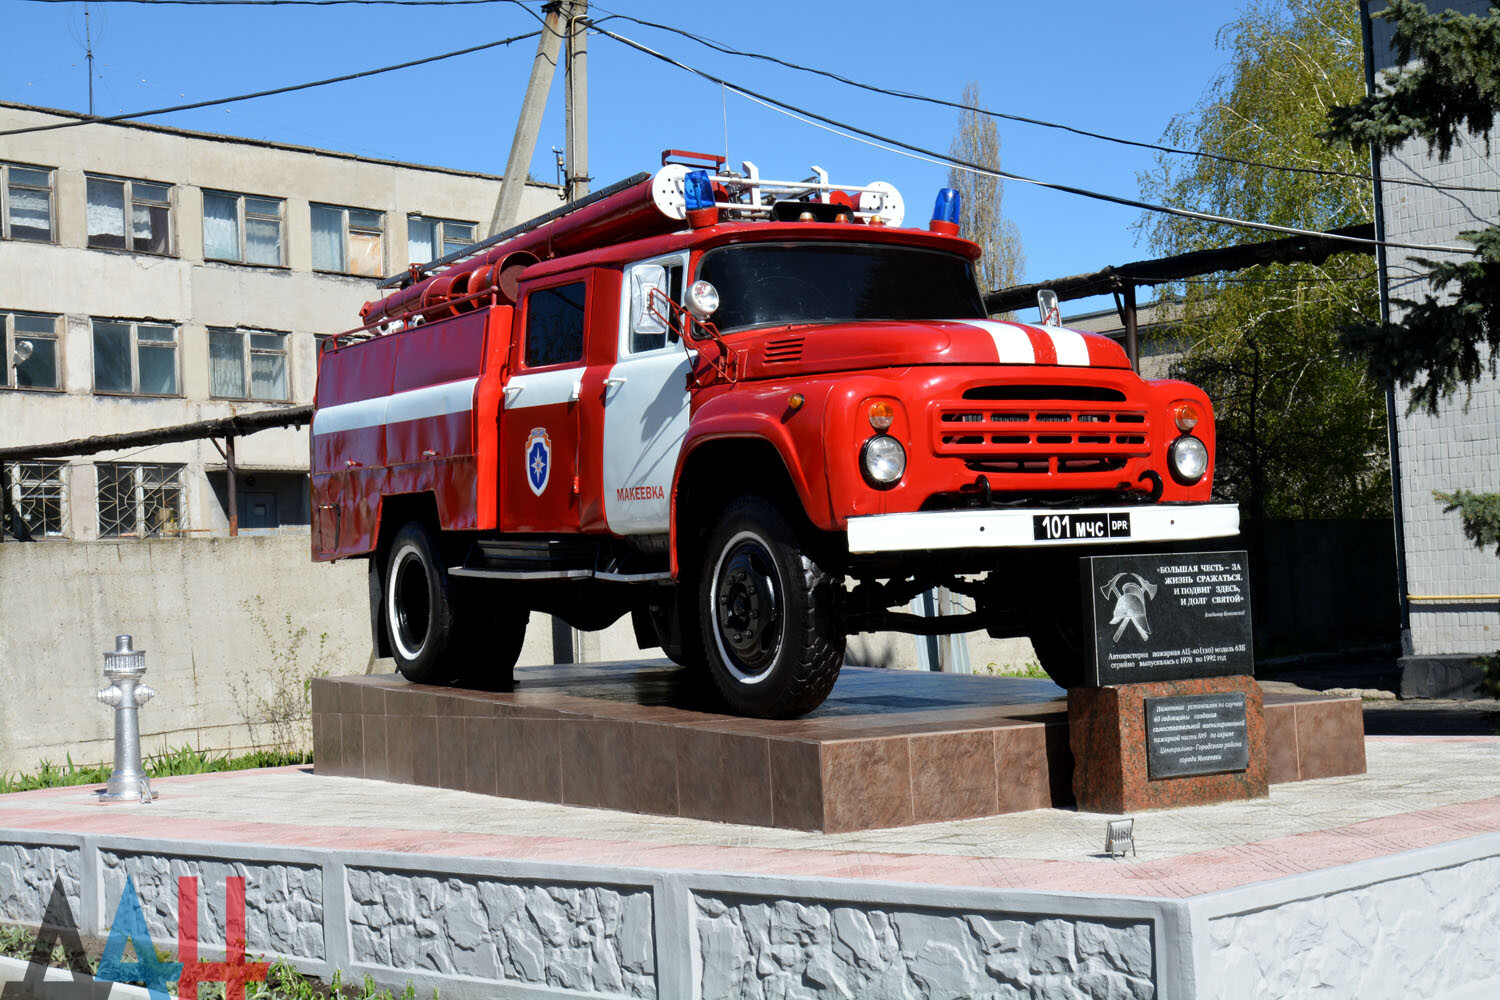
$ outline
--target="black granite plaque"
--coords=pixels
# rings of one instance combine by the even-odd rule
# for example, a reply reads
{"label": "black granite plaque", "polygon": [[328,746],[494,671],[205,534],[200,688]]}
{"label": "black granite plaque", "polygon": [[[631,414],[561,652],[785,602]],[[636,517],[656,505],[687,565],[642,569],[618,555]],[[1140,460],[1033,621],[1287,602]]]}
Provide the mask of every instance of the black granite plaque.
{"label": "black granite plaque", "polygon": [[1149,779],[1212,774],[1247,770],[1249,761],[1245,696],[1242,691],[1225,693],[1144,699],[1146,743]]}
{"label": "black granite plaque", "polygon": [[1084,575],[1091,604],[1094,637],[1088,681],[1097,685],[1254,674],[1247,553],[1224,552],[1122,555],[1090,557]]}

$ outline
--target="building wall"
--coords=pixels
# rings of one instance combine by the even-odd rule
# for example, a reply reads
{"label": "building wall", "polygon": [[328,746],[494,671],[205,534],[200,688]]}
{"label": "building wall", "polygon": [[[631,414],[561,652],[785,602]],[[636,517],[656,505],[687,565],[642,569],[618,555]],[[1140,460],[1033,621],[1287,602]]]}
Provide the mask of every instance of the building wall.
{"label": "building wall", "polygon": [[[290,403],[311,402],[315,376],[315,337],[357,326],[359,306],[377,295],[375,279],[312,271],[311,203],[323,203],[384,212],[384,275],[407,266],[407,214],[478,222],[482,233],[501,187],[498,177],[151,126],[96,124],[6,137],[0,161],[53,168],[53,244],[0,239],[0,309],[60,315],[61,392],[0,390],[0,444],[15,446],[192,422],[276,404],[211,399],[208,326],[253,328],[287,333]],[[95,394],[91,318],[163,321],[177,326],[179,398],[133,397]],[[91,173],[172,185],[172,256],[87,248],[86,175]],[[283,199],[284,267],[204,261],[203,190]],[[208,441],[131,450],[130,462],[185,464],[185,525],[190,532],[226,533],[227,515],[204,476],[207,469],[224,469],[224,460]],[[259,470],[307,471],[306,428],[263,432],[238,441],[237,462],[244,476]],[[70,461],[66,476],[70,512],[65,533],[78,540],[98,537],[93,464],[124,456],[105,454]],[[0,103],[0,130],[63,121],[72,115]],[[532,217],[560,204],[555,188],[529,184],[522,199],[521,216]]]}
{"label": "building wall", "polygon": [[[372,659],[365,560],[312,563],[306,534],[261,537],[115,540],[0,545],[0,675],[6,679],[6,696],[0,700],[0,773],[36,771],[39,762],[108,763],[113,753],[113,712],[96,702],[94,692],[105,686],[102,655],[118,633],[130,633],[146,655],[147,681],[158,693],[139,713],[143,750],[149,754],[186,745],[226,753],[269,744],[275,735],[265,709],[289,683],[299,693],[302,678],[314,673],[337,675],[393,672],[394,660]],[[519,663],[523,666],[661,656],[660,650],[639,650],[628,617],[599,633],[554,632],[551,617],[533,612]]]}
{"label": "building wall", "polygon": [[[1442,404],[1436,414],[1408,413],[1409,393],[1397,392],[1396,436],[1401,482],[1399,502],[1404,525],[1407,593],[1417,597],[1450,597],[1459,599],[1410,601],[1410,652],[1417,657],[1494,652],[1500,645],[1500,599],[1472,599],[1469,595],[1500,595],[1500,561],[1491,550],[1480,550],[1464,537],[1457,513],[1445,513],[1433,491],[1500,491],[1500,382],[1488,376]],[[1382,177],[1488,188],[1480,191],[1450,191],[1385,183],[1380,191],[1386,238],[1391,241],[1450,246],[1462,244],[1459,233],[1500,223],[1500,193],[1494,179],[1500,175],[1500,145],[1467,135],[1444,163],[1428,152],[1425,141],[1411,141],[1379,161]],[[1389,249],[1385,279],[1392,301],[1391,318],[1398,321],[1406,310],[1396,299],[1425,299],[1430,287],[1420,276],[1428,270],[1413,258],[1446,259],[1453,254]],[[1388,70],[1391,60],[1380,20],[1375,22],[1375,67]],[[1451,5],[1480,14],[1487,5],[1471,1]]]}

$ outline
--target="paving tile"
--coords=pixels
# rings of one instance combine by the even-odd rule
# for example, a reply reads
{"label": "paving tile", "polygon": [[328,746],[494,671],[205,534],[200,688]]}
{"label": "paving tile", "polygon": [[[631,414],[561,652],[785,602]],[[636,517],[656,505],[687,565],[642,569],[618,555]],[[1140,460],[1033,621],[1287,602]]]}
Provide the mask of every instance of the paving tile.
{"label": "paving tile", "polygon": [[997,810],[996,759],[993,734],[987,730],[968,733],[953,733],[910,737],[908,741],[910,760],[912,806],[914,821],[920,823],[993,815]]}
{"label": "paving tile", "polygon": [[464,791],[493,796],[497,793],[498,740],[502,720],[492,715],[474,715],[451,720],[454,726],[462,726],[465,758],[464,780],[461,786]]}
{"label": "paving tile", "polygon": [[761,735],[724,733],[678,727],[674,733],[681,815],[724,822],[769,825],[773,822],[769,740]]}
{"label": "paving tile", "polygon": [[822,748],[825,813],[825,831],[836,832],[914,823],[910,761],[907,737],[888,738],[825,743]]}
{"label": "paving tile", "polygon": [[368,779],[387,780],[390,772],[387,760],[386,723],[384,715],[374,716],[367,714],[362,717],[363,777]]}
{"label": "paving tile", "polygon": [[562,800],[561,727],[556,719],[531,719],[516,717],[504,717],[495,719],[497,795],[542,802],[557,803]]}
{"label": "paving tile", "polygon": [[768,750],[771,790],[772,822],[775,827],[798,830],[822,830],[825,817],[821,749],[817,743],[782,739],[768,739]]}
{"label": "paving tile", "polygon": [[1366,760],[1363,736],[1362,707],[1361,702],[1351,700],[1334,702],[1317,702],[1299,705],[1297,709],[1297,738],[1301,776],[1305,779],[1320,778],[1361,773],[1365,770]]}
{"label": "paving tile", "polygon": [[1300,780],[1300,771],[1297,718],[1298,706],[1294,703],[1273,703],[1268,700],[1264,710],[1266,730],[1267,778],[1269,782],[1276,783]]}

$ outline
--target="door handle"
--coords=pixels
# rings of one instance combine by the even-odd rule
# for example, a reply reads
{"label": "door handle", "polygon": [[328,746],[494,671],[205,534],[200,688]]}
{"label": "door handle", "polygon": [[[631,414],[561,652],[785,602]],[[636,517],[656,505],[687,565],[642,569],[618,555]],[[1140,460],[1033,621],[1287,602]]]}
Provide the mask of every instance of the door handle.
{"label": "door handle", "polygon": [[513,402],[524,390],[524,386],[507,386],[503,392],[505,406],[509,407]]}
{"label": "door handle", "polygon": [[569,399],[570,402],[575,402],[579,400],[581,395],[582,379],[573,382]]}
{"label": "door handle", "polygon": [[603,378],[603,384],[607,387],[614,387],[624,385],[629,380],[625,377],[621,376],[611,376]]}

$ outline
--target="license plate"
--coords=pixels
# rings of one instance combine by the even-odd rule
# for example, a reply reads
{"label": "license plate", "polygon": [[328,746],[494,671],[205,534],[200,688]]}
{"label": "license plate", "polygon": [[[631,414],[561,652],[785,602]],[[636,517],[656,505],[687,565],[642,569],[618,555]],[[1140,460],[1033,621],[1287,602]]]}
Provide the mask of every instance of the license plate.
{"label": "license plate", "polygon": [[1131,536],[1130,516],[1128,512],[1076,513],[1040,514],[1033,516],[1034,539],[1038,541],[1100,540],[1115,538],[1127,538]]}

